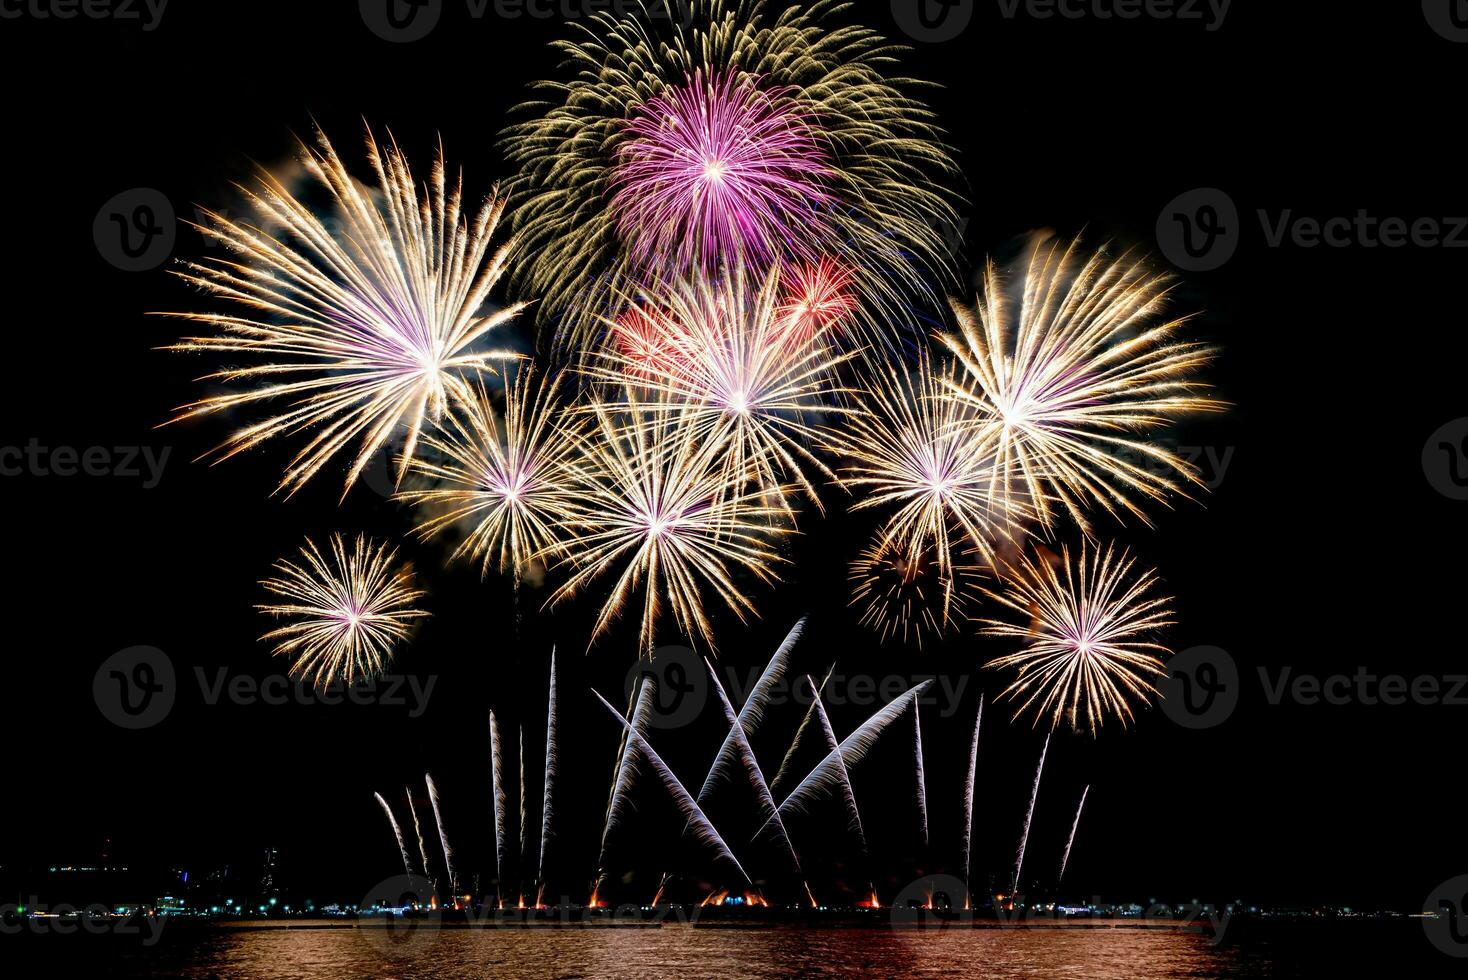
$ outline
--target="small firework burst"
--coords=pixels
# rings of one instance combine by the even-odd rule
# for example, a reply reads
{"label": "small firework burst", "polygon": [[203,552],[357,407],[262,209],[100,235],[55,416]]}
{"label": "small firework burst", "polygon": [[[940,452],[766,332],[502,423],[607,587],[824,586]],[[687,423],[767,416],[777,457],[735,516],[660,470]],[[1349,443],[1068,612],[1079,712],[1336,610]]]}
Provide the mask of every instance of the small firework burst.
{"label": "small firework burst", "polygon": [[503,415],[498,412],[482,382],[473,400],[461,410],[450,414],[438,433],[425,439],[428,455],[412,462],[412,470],[432,482],[431,488],[401,492],[397,498],[429,507],[435,514],[417,527],[416,532],[426,538],[466,521],[473,527],[450,558],[470,555],[479,559],[485,576],[491,568],[510,573],[519,581],[532,555],[552,555],[556,549],[555,525],[574,514],[569,462],[576,445],[577,417],[569,413],[558,397],[558,381],[535,376],[534,368],[525,363],[505,387]]}
{"label": "small firework burst", "polygon": [[438,421],[453,401],[469,401],[468,377],[514,355],[478,349],[486,335],[521,312],[521,303],[484,316],[479,313],[506,264],[509,244],[490,254],[491,240],[505,203],[492,194],[472,217],[464,211],[462,177],[450,184],[440,155],[422,193],[397,145],[379,146],[369,131],[366,154],[380,186],[374,193],[357,184],[324,134],[318,134],[317,147],[301,146],[306,171],[329,192],[335,213],[320,218],[275,177],[262,172],[256,190],[241,189],[265,227],[241,223],[208,211],[200,232],[231,250],[233,257],[189,264],[178,275],[211,295],[240,304],[247,313],[164,314],[216,327],[217,334],[184,338],[171,350],[251,356],[265,363],[221,370],[205,380],[258,383],[246,390],[214,395],[180,407],[173,421],[266,402],[282,403],[281,413],[239,429],[217,449],[227,459],[272,438],[312,434],[286,467],[279,489],[293,494],[350,444],[357,444],[346,478],[345,494],[370,460],[400,430],[407,431],[399,479],[427,421]]}
{"label": "small firework burst", "polygon": [[411,567],[397,564],[395,549],[359,534],[350,547],[339,534],[333,534],[325,555],[309,538],[301,548],[298,561],[283,559],[275,563],[276,576],[260,582],[265,589],[284,601],[256,606],[263,613],[291,621],[260,638],[275,644],[274,655],[291,658],[290,675],[307,680],[319,687],[335,681],[351,682],[380,675],[397,644],[407,638],[414,622],[429,615],[415,605],[426,593],[416,588]]}
{"label": "small firework burst", "polygon": [[1199,394],[1205,387],[1194,374],[1216,354],[1212,347],[1174,339],[1185,319],[1156,322],[1167,293],[1168,276],[1152,273],[1144,263],[1125,257],[1111,262],[1102,249],[1081,263],[1076,254],[1078,243],[1062,249],[1057,243],[1037,241],[1015,290],[1019,309],[1014,310],[992,262],[985,273],[983,292],[972,311],[954,304],[961,333],[941,338],[963,366],[966,378],[944,382],[953,396],[975,409],[974,425],[992,433],[995,442],[996,492],[1023,497],[1047,527],[1054,527],[1056,502],[1087,532],[1092,527],[1085,511],[1093,503],[1119,519],[1128,514],[1148,522],[1138,499],[1162,502],[1198,479],[1195,469],[1169,450],[1135,435],[1186,414],[1222,410],[1224,404]]}
{"label": "small firework burst", "polygon": [[625,409],[593,402],[594,431],[580,440],[583,456],[575,463],[577,515],[563,522],[564,540],[556,552],[572,572],[546,604],[556,604],[609,573],[615,576],[592,630],[590,643],[602,635],[639,590],[643,592],[640,643],[645,653],[653,649],[655,629],[666,604],[683,635],[713,647],[712,627],[705,610],[705,589],[743,620],[756,609],[733,575],[739,569],[766,583],[775,581],[774,566],[782,560],[772,547],[772,538],[786,531],[776,524],[784,509],[766,504],[764,491],[739,489],[751,483],[750,474],[739,474],[731,486],[727,470],[728,444],[709,437],[695,419],[664,400],[643,407],[630,396]]}
{"label": "small firework burst", "polygon": [[644,304],[630,306],[610,324],[610,336],[614,359],[631,380],[652,380],[675,375],[686,368],[693,340],[681,332],[666,312]]}
{"label": "small firework burst", "polygon": [[1074,561],[1068,547],[1063,549],[1057,566],[1043,557],[1023,555],[1016,563],[1005,563],[1002,591],[984,590],[987,595],[1023,618],[1019,623],[981,618],[984,635],[1019,639],[1024,645],[1016,652],[993,660],[985,666],[997,669],[1017,668],[1018,676],[1002,694],[1017,702],[1015,718],[1030,712],[1053,731],[1064,725],[1095,734],[1109,716],[1125,725],[1133,719],[1132,701],[1146,702],[1158,693],[1152,679],[1163,675],[1167,648],[1147,638],[1172,623],[1169,598],[1152,594],[1158,579],[1154,570],[1134,571],[1136,561],[1123,548],[1082,545]]}
{"label": "small firework burst", "polygon": [[587,369],[593,377],[644,392],[675,406],[703,440],[730,447],[723,466],[731,488],[742,493],[747,474],[781,503],[787,498],[776,491],[786,480],[798,485],[819,508],[819,497],[807,469],[835,476],[810,449],[821,437],[809,420],[814,415],[846,411],[834,403],[844,391],[836,382],[837,369],[854,355],[836,353],[822,331],[800,341],[787,329],[779,307],[781,291],[779,268],[772,269],[759,283],[749,284],[742,266],[722,277],[685,278],[651,292],[636,319],[654,330],[656,350],[677,352],[652,358],[630,357],[616,347],[605,355],[606,366]]}
{"label": "small firework burst", "polygon": [[723,262],[742,261],[762,272],[768,263],[818,263],[823,256],[838,256],[851,267],[852,327],[884,344],[914,324],[910,308],[941,303],[933,285],[955,280],[944,230],[958,225],[950,183],[958,172],[930,110],[910,94],[917,83],[888,75],[900,47],[863,27],[837,23],[851,5],[824,0],[805,10],[785,9],[763,0],[709,0],[692,5],[689,23],[668,24],[647,11],[593,16],[578,39],[558,44],[570,77],[543,83],[505,135],[505,154],[522,174],[515,186],[517,231],[523,232],[526,259],[515,274],[539,298],[541,323],[556,325],[555,344],[564,349],[586,349],[605,324],[599,314],[649,280],[716,271]]}
{"label": "small firework burst", "polygon": [[793,335],[795,343],[804,345],[814,338],[836,330],[856,309],[852,271],[831,259],[823,257],[818,262],[792,266],[785,274],[778,316],[785,329]]}
{"label": "small firework burst", "polygon": [[947,394],[954,377],[949,369],[936,370],[924,359],[912,375],[890,365],[882,375],[869,379],[857,401],[864,410],[852,415],[841,432],[827,434],[832,448],[848,457],[839,477],[844,485],[864,492],[852,509],[893,508],[881,532],[881,547],[894,542],[913,564],[929,556],[944,578],[955,565],[952,551],[966,540],[986,565],[991,562],[998,541],[1010,538],[1012,525],[1028,513],[1020,501],[994,494],[994,442],[990,431],[971,424],[974,415],[966,403]]}
{"label": "small firework burst", "polygon": [[956,624],[964,620],[970,599],[982,572],[980,568],[964,563],[955,564],[946,570],[941,569],[931,547],[913,555],[898,542],[877,537],[850,565],[848,578],[852,588],[851,606],[860,608],[860,625],[877,632],[884,643],[893,640],[906,644],[910,641],[920,649],[925,640],[940,640]]}

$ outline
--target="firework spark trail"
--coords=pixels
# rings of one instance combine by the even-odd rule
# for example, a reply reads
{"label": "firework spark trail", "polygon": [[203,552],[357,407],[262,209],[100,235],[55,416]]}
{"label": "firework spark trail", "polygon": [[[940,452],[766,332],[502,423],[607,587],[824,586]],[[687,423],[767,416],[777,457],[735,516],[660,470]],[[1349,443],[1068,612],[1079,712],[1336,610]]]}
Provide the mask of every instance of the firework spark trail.
{"label": "firework spark trail", "polygon": [[971,908],[971,848],[977,761],[984,700],[981,694],[973,731],[964,786],[964,820],[961,838],[962,844],[962,865],[965,889],[965,909]]}
{"label": "firework spark trail", "polygon": [[[773,798],[743,727],[711,663],[704,661],[728,723],[738,758],[758,799],[762,817],[774,824],[778,839],[789,856],[795,871],[799,873],[801,869],[799,858],[781,820]],[[727,778],[727,770],[732,767],[732,763],[723,767],[724,772],[722,778]]]}
{"label": "firework spark trail", "polygon": [[[614,829],[619,826],[637,776],[637,763],[635,745],[629,736],[628,729],[624,729],[601,841],[598,860],[598,876],[593,888],[590,905],[596,906],[601,888],[606,881],[609,843]],[[642,735],[650,722],[657,689],[656,678],[644,673],[635,698],[635,706],[632,710],[630,730]]]}
{"label": "firework spark trail", "polygon": [[261,636],[261,642],[274,642],[274,655],[291,658],[290,674],[320,687],[337,680],[350,684],[359,679],[379,676],[392,656],[394,646],[408,637],[415,621],[430,615],[414,606],[426,593],[415,587],[411,565],[397,566],[396,549],[358,534],[350,550],[340,534],[332,534],[327,555],[309,538],[300,549],[300,563],[283,558],[274,564],[276,575],[259,584],[285,602],[256,605],[258,612],[290,622]]}
{"label": "firework spark trail", "polygon": [[1063,854],[1057,884],[1058,888],[1063,879],[1078,828],[1081,815],[1089,790],[1089,784],[1083,790]]}
{"label": "firework spark trail", "polygon": [[1080,241],[1065,247],[1036,240],[1020,280],[1017,316],[992,261],[987,267],[982,293],[972,310],[953,304],[960,331],[940,338],[965,369],[965,378],[943,380],[952,397],[977,412],[973,427],[995,436],[996,496],[1022,498],[1046,527],[1055,527],[1055,502],[1088,534],[1092,528],[1086,510],[1097,505],[1119,521],[1130,515],[1151,525],[1140,503],[1167,503],[1170,494],[1185,494],[1184,484],[1202,485],[1195,468],[1167,449],[1132,435],[1188,414],[1223,410],[1225,404],[1198,394],[1205,387],[1194,374],[1217,354],[1213,347],[1174,339],[1186,318],[1156,322],[1169,290],[1169,277],[1128,256],[1111,261],[1103,247],[1081,263],[1076,254]]}
{"label": "firework spark trail", "polygon": [[401,491],[393,498],[425,507],[432,513],[415,528],[415,534],[425,539],[467,522],[472,528],[450,556],[450,562],[466,555],[479,560],[484,577],[493,568],[513,575],[517,590],[530,557],[557,553],[556,526],[575,515],[567,465],[576,444],[577,416],[567,411],[559,397],[559,380],[537,377],[529,364],[519,368],[504,389],[504,414],[497,412],[482,381],[473,386],[473,397],[458,411],[448,413],[438,430],[423,439],[434,459],[414,458],[409,469],[431,483],[430,488]]}
{"label": "firework spark trail", "polygon": [[416,810],[411,790],[405,787],[405,792],[418,845],[424,875],[430,879],[433,890],[436,894],[438,885],[436,876],[430,869],[426,842]]}
{"label": "firework spark trail", "polygon": [[486,317],[478,314],[508,262],[511,244],[490,255],[490,242],[506,202],[492,193],[472,218],[464,210],[462,176],[449,185],[441,152],[422,193],[397,145],[381,148],[369,130],[366,155],[380,187],[375,193],[357,184],[324,134],[318,131],[316,148],[300,143],[305,169],[330,195],[340,230],[315,215],[275,177],[262,171],[255,190],[240,188],[265,227],[238,223],[208,210],[199,232],[230,250],[231,257],[187,264],[177,275],[208,294],[240,305],[246,314],[163,313],[216,328],[215,335],[186,337],[169,349],[264,358],[265,363],[223,369],[203,380],[263,382],[248,390],[210,396],[180,407],[171,422],[267,402],[283,402],[282,413],[239,429],[214,451],[224,460],[273,438],[316,432],[289,462],[278,489],[293,495],[349,444],[360,440],[345,480],[344,496],[370,460],[400,428],[408,431],[397,477],[414,454],[425,422],[438,422],[453,401],[468,400],[467,377],[515,355],[474,350],[487,333],[516,317],[526,304],[514,304]]}
{"label": "firework spark trail", "polygon": [[[742,755],[744,751],[735,741],[741,737],[746,746],[758,729],[770,704],[773,692],[783,679],[795,647],[803,635],[807,620],[803,616],[789,632],[767,664],[738,713],[738,731],[732,724],[700,789],[697,798],[701,806],[707,802],[719,781],[724,778],[736,757]],[[758,775],[762,783],[763,777],[757,765],[751,776]],[[722,696],[723,689],[714,676]]]}
{"label": "firework spark trail", "polygon": [[557,709],[556,656],[554,646],[551,651],[547,728],[543,788],[542,824],[541,843],[538,871],[539,884],[536,903],[537,907],[543,906],[547,867],[547,856],[553,832],[553,791],[557,766]]}
{"label": "firework spark trail", "polygon": [[530,845],[529,824],[528,782],[525,751],[526,743],[526,735],[523,723],[518,727],[519,745],[519,815],[518,826],[519,840],[518,857],[519,867],[519,907],[525,907],[525,873],[531,866],[529,849]]}
{"label": "firework spark trail", "polygon": [[[778,502],[786,500],[781,483],[788,478],[819,509],[823,506],[807,469],[831,480],[836,476],[807,446],[820,443],[823,431],[805,421],[810,415],[847,413],[836,401],[849,392],[837,384],[836,371],[856,354],[835,352],[825,330],[803,337],[793,332],[781,310],[782,286],[779,267],[754,280],[739,265],[723,275],[679,279],[650,288],[635,308],[658,336],[658,348],[678,351],[680,356],[649,361],[640,350],[630,357],[615,345],[585,371],[589,376],[636,392],[673,402],[697,429],[701,439],[729,443],[723,478],[736,489],[750,478]],[[636,407],[620,402],[618,410]]]}
{"label": "firework spark trail", "polygon": [[857,308],[852,270],[827,257],[823,257],[814,264],[802,263],[787,268],[784,274],[782,300],[776,314],[793,343],[802,346],[828,331],[833,334]]}
{"label": "firework spark trail", "polygon": [[438,789],[430,774],[424,774],[443,852],[451,893],[450,897],[453,904],[457,905],[460,892],[460,884],[454,864],[453,852],[442,816]]}
{"label": "firework spark trail", "polygon": [[[930,678],[904,693],[876,712],[837,746],[829,751],[825,758],[810,772],[777,809],[782,816],[787,810],[804,813],[811,802],[843,781],[848,782],[846,772],[865,757],[883,731],[907,710],[910,704],[932,685]],[[768,820],[756,836],[769,826]]]}
{"label": "firework spark trail", "polygon": [[380,793],[374,793],[374,797],[382,808],[389,821],[404,864],[405,875],[411,877],[413,873],[410,854],[406,845],[402,831],[389,805]]}
{"label": "firework spark trail", "polygon": [[848,770],[840,749],[840,744],[822,702],[818,700],[816,704],[816,717],[827,747],[828,753],[834,753],[834,767],[848,819],[849,828],[856,833],[863,858],[867,858],[869,854],[867,839]]}
{"label": "firework spark trail", "polygon": [[526,260],[515,273],[541,302],[541,323],[557,325],[556,346],[586,350],[601,327],[597,316],[648,276],[664,276],[723,259],[801,261],[837,254],[852,267],[852,290],[861,309],[856,325],[891,344],[895,328],[913,327],[912,308],[940,303],[942,284],[956,280],[945,230],[958,227],[950,179],[958,170],[929,109],[907,92],[916,83],[887,76],[899,48],[874,32],[836,21],[849,5],[824,2],[802,12],[755,0],[712,0],[697,7],[695,22],[668,26],[645,13],[601,13],[587,20],[576,39],[557,43],[567,75],[543,84],[504,135],[504,153],[516,170],[516,219]]}
{"label": "firework spark trail", "polygon": [[786,778],[794,775],[791,766],[800,746],[804,743],[807,731],[816,719],[817,705],[820,701],[825,686],[834,672],[834,663],[819,686],[806,674],[805,679],[812,692],[812,699],[783,758],[774,778],[770,783],[772,793],[777,793],[784,785]]}
{"label": "firework spark trail", "polygon": [[922,734],[918,700],[912,702],[914,725],[914,748],[918,811],[919,811],[923,848],[927,848],[929,836],[928,814]]}
{"label": "firework spark trail", "polygon": [[503,886],[507,880],[509,857],[509,833],[507,807],[507,797],[504,780],[502,746],[498,718],[492,709],[489,714],[491,745],[492,773],[492,787],[496,849],[496,874],[497,878],[496,895],[498,904],[504,906]]}
{"label": "firework spark trail", "polygon": [[695,839],[711,849],[735,868],[747,885],[753,883],[721,836],[694,799],[672,771],[640,733],[597,692],[592,692],[628,734],[629,739],[660,779],[693,830]]}
{"label": "firework spark trail", "polygon": [[[931,548],[940,580],[952,580],[953,550],[964,542],[986,565],[993,562],[995,544],[1011,536],[1011,527],[1025,518],[1029,511],[1020,501],[994,490],[996,437],[990,430],[973,424],[975,411],[948,391],[953,382],[952,366],[936,370],[924,357],[913,374],[888,363],[864,384],[863,411],[850,416],[841,432],[827,431],[827,445],[849,459],[840,472],[842,485],[861,492],[853,511],[872,509],[892,510],[881,530],[878,553],[890,545],[902,549],[911,563],[917,561]],[[942,622],[947,623],[952,581],[944,587]]]}
{"label": "firework spark trail", "polygon": [[616,577],[591,631],[591,644],[606,631],[638,588],[644,593],[639,647],[650,654],[664,596],[678,628],[687,636],[714,647],[713,631],[703,603],[705,587],[743,621],[757,610],[731,575],[736,567],[767,583],[777,579],[771,565],[785,560],[772,549],[769,538],[789,530],[771,525],[784,511],[762,503],[764,491],[731,490],[725,469],[726,445],[710,439],[670,402],[665,400],[636,413],[633,421],[618,421],[623,414],[598,401],[591,406],[599,439],[581,439],[586,458],[577,464],[580,515],[568,523],[565,563],[573,566],[570,576],[546,601],[552,607],[611,571]]}
{"label": "firework spark trail", "polygon": [[1050,738],[1047,733],[1038,763],[1017,853],[1011,895],[1018,895],[1021,873],[1042,775]]}
{"label": "firework spark trail", "polygon": [[1066,722],[1076,732],[1084,727],[1094,736],[1109,715],[1125,726],[1133,717],[1130,699],[1146,702],[1159,691],[1149,678],[1164,675],[1167,648],[1144,637],[1173,623],[1170,598],[1149,594],[1159,580],[1154,570],[1131,574],[1136,563],[1127,551],[1108,544],[1104,549],[1083,543],[1074,562],[1068,547],[1062,548],[1059,573],[1051,563],[1024,555],[1015,563],[1005,563],[1004,592],[985,592],[1020,617],[1020,624],[984,619],[983,635],[1021,639],[1025,644],[1019,651],[992,660],[985,666],[996,669],[1019,668],[1017,677],[1002,694],[1016,702],[1015,718],[1033,710],[1036,727],[1047,718],[1052,732]]}

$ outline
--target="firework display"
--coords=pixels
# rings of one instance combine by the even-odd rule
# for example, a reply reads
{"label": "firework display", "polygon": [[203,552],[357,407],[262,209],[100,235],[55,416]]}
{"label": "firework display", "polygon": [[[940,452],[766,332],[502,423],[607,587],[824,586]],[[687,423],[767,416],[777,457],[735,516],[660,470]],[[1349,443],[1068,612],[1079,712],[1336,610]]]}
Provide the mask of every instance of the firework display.
{"label": "firework display", "polygon": [[[1184,416],[1223,410],[1201,376],[1217,350],[1185,335],[1189,319],[1165,313],[1171,281],[1139,255],[1038,236],[1014,270],[986,264],[975,300],[954,299],[956,259],[943,239],[960,199],[956,169],[911,81],[888,75],[901,49],[845,21],[853,5],[829,0],[782,12],[763,0],[696,0],[685,23],[599,13],[560,47],[571,77],[547,83],[504,134],[513,187],[476,205],[440,154],[421,181],[397,146],[367,135],[367,183],[355,177],[324,135],[300,148],[308,189],[266,172],[243,194],[256,224],[207,210],[199,231],[231,254],[182,266],[181,278],[234,311],[168,314],[214,328],[171,349],[240,359],[204,378],[222,391],[178,408],[173,420],[260,412],[214,451],[225,459],[277,440],[297,443],[276,488],[289,498],[334,463],[345,469],[344,497],[374,458],[388,455],[397,482],[381,492],[414,520],[408,547],[437,548],[515,586],[514,630],[505,629],[507,658],[523,671],[520,592],[546,588],[533,609],[554,635],[539,794],[525,754],[539,752],[539,711],[491,693],[488,765],[495,905],[545,908],[580,853],[566,830],[586,713],[618,738],[592,870],[588,906],[622,887],[642,795],[676,817],[652,901],[693,882],[711,903],[819,905],[819,846],[838,851],[843,891],[879,908],[884,821],[863,818],[864,772],[898,756],[911,769],[889,783],[906,844],[931,858],[955,818],[962,887],[973,877],[982,691],[957,777],[929,761],[924,742],[949,714],[919,710],[936,674],[907,682],[848,717],[831,684],[837,658],[800,662],[801,618],[757,676],[731,684],[717,661],[721,620],[755,621],[771,588],[823,577],[800,567],[822,521],[841,521],[844,616],[899,666],[957,655],[1003,675],[1001,698],[1044,734],[1008,886],[1018,892],[1052,736],[1129,726],[1165,672],[1172,602],[1126,544],[1097,542],[1097,516],[1117,538],[1203,485],[1165,430]],[[415,573],[390,544],[338,533],[276,564],[261,612],[282,621],[261,638],[316,686],[378,677],[425,613]],[[565,646],[652,665],[658,644],[691,644],[718,737],[702,782],[684,782],[656,724],[670,685],[629,676],[624,711],[574,680]],[[444,866],[438,878],[411,791],[406,795],[422,871],[458,907],[474,853],[451,848],[437,782],[424,775]],[[544,341],[528,356],[524,339],[494,337],[534,301]],[[386,797],[377,795],[406,875],[415,874],[411,843]],[[810,697],[779,734],[775,708],[791,690]],[[1085,786],[1058,866],[1063,875],[1090,787]],[[901,752],[872,751],[896,726]],[[514,224],[515,240],[493,245],[501,220]]]}
{"label": "firework display", "polygon": [[1136,559],[1111,544],[1103,548],[1082,544],[1073,561],[1069,548],[1064,548],[1057,566],[1039,557],[1023,556],[1006,570],[1004,591],[988,593],[994,601],[1022,618],[1019,624],[986,618],[984,633],[1018,639],[1024,644],[1019,651],[991,660],[989,668],[1018,668],[1018,677],[1003,693],[1017,702],[1016,717],[1029,712],[1053,730],[1065,725],[1095,733],[1109,716],[1125,724],[1133,718],[1132,703],[1158,694],[1152,680],[1163,675],[1167,648],[1145,638],[1171,623],[1170,599],[1153,594],[1158,576],[1151,570],[1134,573]]}
{"label": "firework display", "polygon": [[1215,355],[1209,346],[1176,338],[1186,319],[1157,320],[1167,295],[1168,278],[1128,255],[1111,261],[1103,249],[1080,261],[1078,241],[1068,246],[1037,240],[1018,282],[1007,285],[991,262],[985,270],[983,292],[972,310],[954,303],[959,332],[941,336],[967,376],[943,380],[954,399],[976,410],[971,424],[994,439],[992,497],[1023,500],[1047,526],[1054,526],[1060,508],[1083,530],[1091,530],[1086,510],[1092,505],[1114,516],[1148,520],[1138,499],[1161,502],[1199,480],[1192,467],[1171,451],[1138,435],[1185,414],[1222,409],[1222,403],[1205,396],[1195,373]]}
{"label": "firework display", "polygon": [[405,157],[394,144],[382,148],[369,133],[366,154],[379,185],[375,194],[361,188],[325,136],[301,148],[305,170],[331,195],[333,211],[327,220],[315,214],[276,177],[262,173],[257,190],[242,190],[262,224],[245,224],[208,211],[200,232],[229,249],[232,259],[189,264],[178,275],[210,295],[238,304],[248,312],[167,314],[218,328],[214,335],[187,337],[172,349],[262,359],[263,363],[220,370],[206,380],[250,385],[247,390],[210,396],[179,408],[175,421],[265,402],[282,406],[279,414],[237,430],[217,451],[226,459],[276,437],[311,435],[288,463],[279,488],[293,494],[340,452],[357,443],[345,480],[348,490],[373,456],[401,433],[405,438],[398,474],[414,452],[425,423],[437,423],[452,402],[469,400],[467,377],[511,356],[481,349],[485,336],[516,317],[525,304],[515,304],[486,315],[480,311],[506,266],[511,246],[489,250],[506,201],[492,194],[472,216],[466,211],[461,178],[449,183],[443,158],[435,160],[425,194],[419,190]]}
{"label": "firework display", "polygon": [[711,272],[736,259],[759,265],[775,259],[808,263],[838,255],[853,266],[852,289],[862,308],[858,323],[885,343],[910,320],[909,301],[934,301],[953,274],[943,232],[956,226],[953,162],[928,109],[911,94],[917,84],[886,73],[901,48],[866,28],[844,23],[845,3],[822,0],[801,11],[755,0],[708,0],[693,5],[688,23],[669,23],[650,16],[595,15],[577,40],[558,43],[570,78],[543,83],[505,135],[505,153],[521,175],[515,185],[516,231],[523,235],[528,259],[515,275],[521,286],[544,300],[539,312],[553,326],[555,347],[573,349],[598,333],[598,312],[648,279]]}
{"label": "firework display", "polygon": [[349,547],[341,535],[332,535],[325,555],[309,538],[301,548],[298,561],[282,559],[275,566],[276,575],[260,584],[282,602],[257,606],[261,612],[290,622],[263,635],[261,641],[275,644],[274,654],[291,659],[290,673],[320,686],[335,681],[351,682],[380,674],[391,657],[394,647],[409,636],[413,622],[429,615],[415,605],[426,593],[414,587],[413,571],[396,563],[396,549],[359,535]]}

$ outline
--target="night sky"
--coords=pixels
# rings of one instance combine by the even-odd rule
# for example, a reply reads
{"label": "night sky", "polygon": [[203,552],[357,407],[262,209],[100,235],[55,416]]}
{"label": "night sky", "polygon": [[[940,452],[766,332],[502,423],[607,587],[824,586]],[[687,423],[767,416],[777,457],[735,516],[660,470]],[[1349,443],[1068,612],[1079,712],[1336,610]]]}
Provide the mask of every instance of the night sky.
{"label": "night sky", "polygon": [[[156,188],[188,220],[195,206],[238,206],[230,183],[290,160],[292,136],[319,122],[356,167],[362,119],[388,129],[425,170],[438,135],[476,193],[508,174],[495,138],[531,82],[554,73],[560,20],[471,18],[453,1],[430,39],[389,45],[365,28],[355,3],[172,1],[155,31],[123,22],[6,20],[0,26],[5,93],[6,338],[0,445],[168,449],[158,485],[130,476],[5,475],[4,707],[11,747],[0,825],[0,866],[94,863],[107,839],[117,861],[205,871],[279,847],[284,877],[301,893],[354,900],[399,864],[373,795],[435,775],[465,873],[492,868],[486,709],[528,728],[532,771],[539,763],[548,650],[556,643],[562,668],[562,816],[555,880],[577,897],[590,877],[618,732],[587,688],[621,705],[636,634],[624,628],[586,653],[596,595],[546,614],[544,589],[525,586],[518,647],[509,583],[464,564],[445,569],[448,543],[407,540],[413,514],[363,486],[338,507],[339,482],[325,477],[288,501],[274,496],[283,444],[213,467],[190,461],[228,433],[223,419],[157,429],[215,362],[160,351],[181,329],[148,311],[195,309],[205,302],[161,268],[123,272],[98,253],[92,222],[109,198],[133,188]],[[964,259],[1011,258],[1036,229],[1158,252],[1157,220],[1170,201],[1195,188],[1221,188],[1239,208],[1237,254],[1217,270],[1183,273],[1171,310],[1199,312],[1189,330],[1225,350],[1208,375],[1233,410],[1178,426],[1170,438],[1229,460],[1213,493],[1157,513],[1156,528],[1098,525],[1159,569],[1180,613],[1170,646],[1224,648],[1241,671],[1238,709],[1220,726],[1192,732],[1152,709],[1131,730],[1053,739],[1027,864],[1040,879],[1055,862],[1082,786],[1092,786],[1064,891],[1076,897],[1324,903],[1414,910],[1437,884],[1465,870],[1456,842],[1460,746],[1468,705],[1271,704],[1259,673],[1433,676],[1464,674],[1461,619],[1465,503],[1438,492],[1424,473],[1423,448],[1437,428],[1463,415],[1461,289],[1468,253],[1447,247],[1271,246],[1267,232],[1281,217],[1442,219],[1465,213],[1455,120],[1468,47],[1439,38],[1413,3],[1350,11],[1324,5],[1236,3],[1216,32],[1199,22],[1001,18],[997,4],[980,3],[965,34],[911,51],[902,70],[942,86],[928,92],[968,179]],[[871,529],[831,491],[827,520],[808,515],[779,588],[748,584],[762,617],[748,626],[720,618],[720,665],[742,673],[759,667],[800,615],[810,616],[797,670],[873,678],[942,676],[963,693],[922,709],[934,846],[926,870],[946,870],[957,838],[959,785],[978,693],[989,692],[979,762],[974,881],[1006,881],[1041,737],[992,702],[1001,678],[977,667],[1005,647],[965,637],[922,652],[877,643],[846,608],[845,566]],[[435,614],[393,669],[436,685],[421,715],[405,707],[208,704],[197,680],[276,675],[254,607],[270,563],[334,529],[402,539]],[[911,788],[902,727],[855,777],[886,891],[913,879]],[[109,655],[139,644],[165,650],[178,675],[178,701],[165,721],[142,732],[118,729],[97,709],[92,678]],[[698,723],[653,738],[685,782],[697,784],[721,737],[713,700]],[[773,714],[760,758],[775,764],[803,709],[788,705]],[[656,794],[648,794],[639,842],[648,849],[678,829]],[[627,846],[623,867],[642,869],[627,893],[639,895],[666,853]],[[887,3],[868,2],[852,15],[892,36],[900,33]],[[839,832],[834,810],[794,831],[814,840]],[[174,257],[200,255],[202,239],[180,226]],[[832,707],[842,734],[874,709]],[[528,318],[514,343],[533,348]]]}

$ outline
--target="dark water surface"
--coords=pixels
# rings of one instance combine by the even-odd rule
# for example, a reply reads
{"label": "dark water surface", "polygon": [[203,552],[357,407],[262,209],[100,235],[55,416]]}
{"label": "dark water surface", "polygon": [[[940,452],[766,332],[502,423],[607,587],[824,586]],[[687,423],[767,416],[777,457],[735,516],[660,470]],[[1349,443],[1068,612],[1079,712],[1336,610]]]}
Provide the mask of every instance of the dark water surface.
{"label": "dark water surface", "polygon": [[1253,926],[1217,945],[1198,933],[1151,929],[1088,929],[696,928],[671,924],[659,929],[429,929],[393,939],[383,930],[277,928],[241,931],[206,929],[171,938],[150,949],[91,937],[29,936],[0,939],[0,967],[8,951],[25,950],[50,975],[282,978],[573,977],[604,978],[714,978],[823,976],[1024,978],[1053,977],[1119,980],[1216,977],[1464,976],[1464,965],[1431,948],[1418,924],[1397,922]]}

